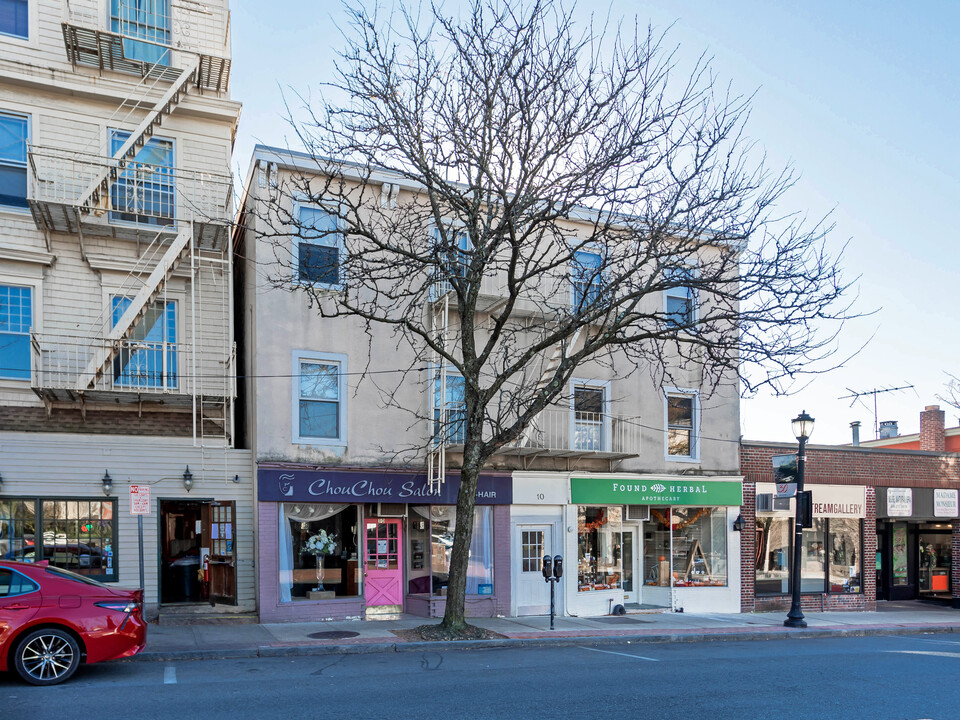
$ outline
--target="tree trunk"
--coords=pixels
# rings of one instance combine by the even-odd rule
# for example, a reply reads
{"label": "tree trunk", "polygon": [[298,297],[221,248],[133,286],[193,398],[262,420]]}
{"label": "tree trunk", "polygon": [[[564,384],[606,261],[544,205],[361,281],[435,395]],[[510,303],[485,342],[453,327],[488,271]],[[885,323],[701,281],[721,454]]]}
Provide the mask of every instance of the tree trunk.
{"label": "tree trunk", "polygon": [[441,627],[451,633],[461,632],[466,626],[464,614],[469,551],[474,523],[474,510],[477,486],[480,468],[474,464],[465,462],[461,472],[461,482],[457,501],[456,526],[449,570],[445,611]]}

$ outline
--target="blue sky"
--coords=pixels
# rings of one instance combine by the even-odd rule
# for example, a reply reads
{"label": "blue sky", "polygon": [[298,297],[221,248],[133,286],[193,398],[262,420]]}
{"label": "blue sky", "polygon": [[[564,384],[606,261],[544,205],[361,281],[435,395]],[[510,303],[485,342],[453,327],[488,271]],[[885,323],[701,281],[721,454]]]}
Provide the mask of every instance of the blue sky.
{"label": "blue sky", "polygon": [[[641,24],[670,29],[669,44],[678,45],[680,66],[691,64],[703,51],[710,55],[720,80],[741,93],[756,93],[748,130],[775,167],[790,162],[801,176],[783,206],[816,217],[832,211],[836,227],[828,244],[837,250],[847,242],[845,269],[851,279],[859,275],[860,308],[880,310],[874,316],[851,323],[844,334],[842,352],[851,352],[872,336],[869,346],[842,368],[812,380],[795,395],[777,399],[765,394],[742,403],[742,433],[747,439],[792,440],[789,420],[804,408],[817,419],[813,443],[848,442],[850,421],[861,420],[864,439],[873,436],[873,408],[837,399],[849,392],[912,384],[916,389],[878,395],[879,420],[899,420],[901,432],[917,432],[921,408],[937,402],[947,410],[947,426],[960,425],[960,411],[948,408],[934,396],[944,393],[945,371],[960,375],[960,333],[951,318],[960,283],[956,228],[960,225],[960,88],[955,31],[960,25],[960,1],[932,0],[922,3],[807,0],[803,2],[689,0],[652,2],[611,2],[610,16],[637,16]],[[232,3],[233,49],[232,96],[244,103],[233,162],[243,177],[255,142],[284,146],[292,136],[284,118],[281,90],[307,93],[329,78],[334,49],[344,42],[336,26],[344,20],[338,2],[289,0],[269,5],[250,0]],[[591,10],[606,14],[607,5],[580,2],[579,12],[586,21]]]}

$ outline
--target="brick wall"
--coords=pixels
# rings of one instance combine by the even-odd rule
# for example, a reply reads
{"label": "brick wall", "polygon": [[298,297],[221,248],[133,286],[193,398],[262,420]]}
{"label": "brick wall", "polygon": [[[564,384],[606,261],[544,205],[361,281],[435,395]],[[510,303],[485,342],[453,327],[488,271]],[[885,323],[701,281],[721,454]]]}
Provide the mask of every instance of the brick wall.
{"label": "brick wall", "polygon": [[741,612],[752,612],[756,611],[755,598],[756,530],[756,483],[745,481],[743,485],[743,503],[741,507],[741,515],[745,522],[745,526],[741,534]]}
{"label": "brick wall", "polygon": [[960,523],[954,523],[952,538],[952,555],[953,561],[951,565],[952,585],[952,604],[954,608],[960,608]]}
{"label": "brick wall", "polygon": [[69,433],[185,437],[192,436],[193,430],[190,410],[183,412],[144,412],[111,410],[107,411],[89,410],[83,415],[79,409],[53,409],[49,415],[44,407],[31,407],[0,406],[0,431]]}

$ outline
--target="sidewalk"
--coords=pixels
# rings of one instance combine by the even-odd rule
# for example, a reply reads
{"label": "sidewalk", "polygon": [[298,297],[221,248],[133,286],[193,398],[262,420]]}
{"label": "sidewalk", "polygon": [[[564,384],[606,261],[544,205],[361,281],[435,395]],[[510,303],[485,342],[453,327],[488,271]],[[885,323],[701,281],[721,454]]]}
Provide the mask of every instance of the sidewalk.
{"label": "sidewalk", "polygon": [[503,618],[473,618],[471,623],[503,635],[504,639],[445,642],[408,642],[392,632],[440,621],[405,615],[398,620],[229,625],[149,626],[146,650],[132,659],[146,661],[319,655],[497,647],[591,644],[629,641],[638,643],[763,640],[770,639],[960,632],[960,610],[914,603],[885,603],[878,612],[830,612],[806,614],[808,629],[790,629],[783,627],[784,613],[762,613],[733,615],[673,613],[580,618],[556,618],[554,631],[549,630],[549,617]]}

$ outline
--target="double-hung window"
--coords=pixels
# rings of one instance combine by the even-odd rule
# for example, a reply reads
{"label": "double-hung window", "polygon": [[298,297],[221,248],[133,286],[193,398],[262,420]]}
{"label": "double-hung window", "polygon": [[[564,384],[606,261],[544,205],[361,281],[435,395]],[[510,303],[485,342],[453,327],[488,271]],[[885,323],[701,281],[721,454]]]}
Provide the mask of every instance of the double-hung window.
{"label": "double-hung window", "polygon": [[448,444],[459,445],[465,443],[465,382],[463,376],[451,371],[446,371],[443,375],[443,383],[441,388],[441,371],[436,371],[434,378],[434,396],[433,400],[434,440],[438,443],[442,441]]}
{"label": "double-hung window", "polygon": [[606,388],[602,386],[594,386],[583,384],[574,384],[572,405],[573,413],[573,449],[587,451],[606,451],[605,430],[605,414]]}
{"label": "double-hung window", "polygon": [[[127,388],[152,389],[175,389],[178,383],[176,309],[176,301],[157,302],[147,309],[143,318],[135,327],[128,338],[124,341],[119,352],[114,359],[113,378],[115,386]],[[131,298],[124,296],[112,296],[111,301],[112,324],[116,326],[132,302]]]}
{"label": "double-hung window", "polygon": [[0,285],[0,378],[22,380],[30,380],[31,374],[30,333],[32,326],[32,288],[8,285]]}
{"label": "double-hung window", "polygon": [[123,51],[126,58],[148,63],[169,64],[169,50],[166,46],[170,45],[170,0],[111,0],[111,30],[124,36]]}
{"label": "double-hung window", "polygon": [[326,353],[294,352],[295,407],[294,412],[294,442],[316,444],[346,444],[345,386],[346,356]]}
{"label": "double-hung window", "polygon": [[446,293],[452,290],[451,280],[455,278],[465,279],[469,270],[473,247],[468,233],[453,227],[446,227],[447,238],[452,241],[450,246],[446,246],[442,241],[440,231],[436,228],[432,229],[433,245],[436,255],[435,281],[431,287],[431,299],[434,300],[441,297]]}
{"label": "double-hung window", "polygon": [[688,326],[696,320],[696,295],[692,286],[695,270],[691,268],[676,269],[667,275],[671,282],[682,283],[670,288],[665,291],[665,307],[666,313],[671,323],[677,326]]}
{"label": "double-hung window", "polygon": [[27,208],[27,146],[29,135],[29,116],[0,112],[0,206],[19,208]]}
{"label": "double-hung window", "polygon": [[669,392],[666,397],[667,443],[667,456],[676,459],[697,459],[699,455],[698,438],[698,422],[699,403],[696,393]]}
{"label": "double-hung window", "polygon": [[336,215],[326,208],[306,205],[299,205],[298,212],[299,235],[295,244],[296,279],[303,284],[325,286],[335,289],[341,288],[343,280],[341,269],[343,251],[343,238]]}
{"label": "double-hung window", "polygon": [[[175,217],[175,179],[174,146],[172,141],[152,137],[137,153],[133,162],[128,162],[111,188],[111,200],[113,211],[109,216],[114,220],[160,226],[173,225]],[[115,155],[131,135],[127,131],[110,130],[110,155]]]}
{"label": "double-hung window", "polygon": [[581,250],[574,253],[571,270],[571,280],[573,288],[573,305],[575,309],[580,309],[595,303],[599,298],[603,288],[602,257],[600,252]]}
{"label": "double-hung window", "polygon": [[29,11],[28,0],[0,0],[0,34],[28,40],[29,34]]}

